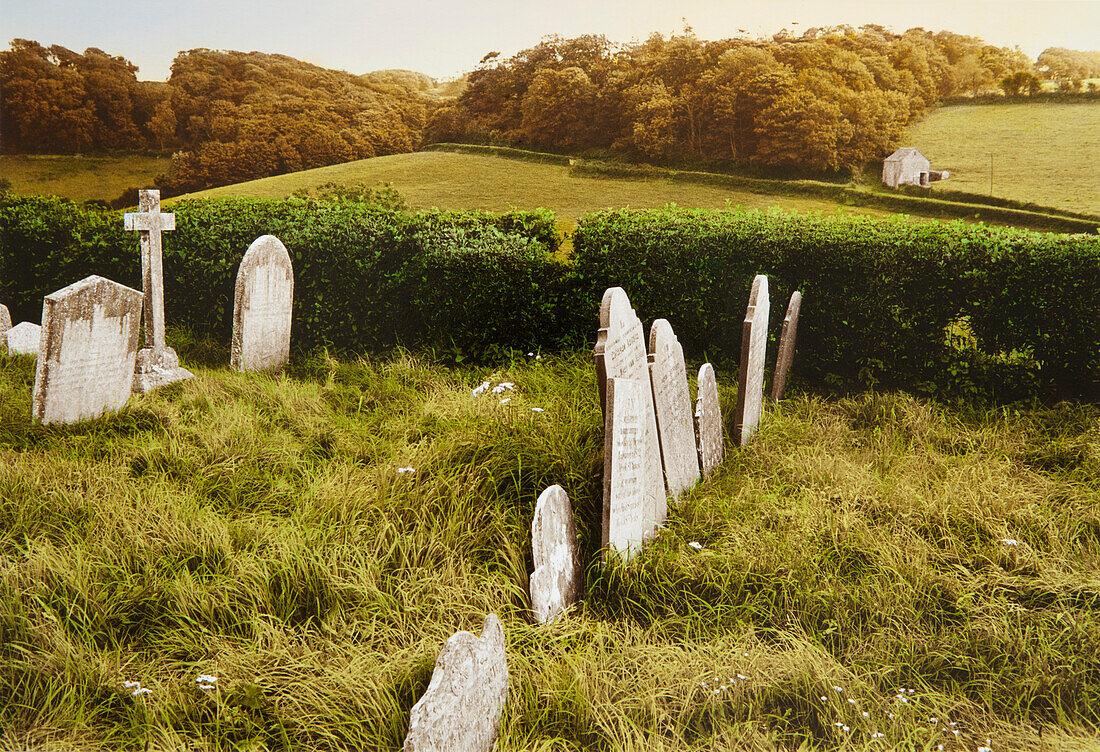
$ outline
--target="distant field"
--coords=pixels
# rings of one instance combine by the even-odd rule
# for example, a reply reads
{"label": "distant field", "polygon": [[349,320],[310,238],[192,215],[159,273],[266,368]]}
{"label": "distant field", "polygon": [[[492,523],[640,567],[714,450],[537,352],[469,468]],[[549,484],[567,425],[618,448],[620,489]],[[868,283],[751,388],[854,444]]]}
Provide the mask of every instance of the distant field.
{"label": "distant field", "polygon": [[471,209],[500,210],[541,207],[552,209],[568,224],[587,213],[604,208],[651,208],[673,203],[686,207],[725,208],[727,204],[752,208],[779,206],[800,211],[853,212],[882,216],[890,212],[867,208],[847,207],[826,199],[753,193],[748,191],[664,181],[577,177],[569,176],[567,167],[518,161],[489,156],[440,152],[417,152],[369,159],[252,181],[190,194],[189,197],[284,197],[300,189],[314,187],[327,182],[372,186],[390,182],[414,208]]}
{"label": "distant field", "polygon": [[937,110],[909,131],[906,144],[916,146],[931,160],[933,169],[951,171],[951,177],[942,187],[988,195],[990,188],[990,154],[993,160],[993,195],[1074,211],[1100,213],[1100,102],[1084,103],[1053,103],[952,106]]}
{"label": "distant field", "polygon": [[143,155],[100,156],[59,155],[0,155],[0,177],[10,181],[13,190],[18,193],[38,195],[58,195],[81,201],[94,199],[107,200],[115,199],[125,190],[141,184],[150,185],[155,177],[168,171],[170,158]]}

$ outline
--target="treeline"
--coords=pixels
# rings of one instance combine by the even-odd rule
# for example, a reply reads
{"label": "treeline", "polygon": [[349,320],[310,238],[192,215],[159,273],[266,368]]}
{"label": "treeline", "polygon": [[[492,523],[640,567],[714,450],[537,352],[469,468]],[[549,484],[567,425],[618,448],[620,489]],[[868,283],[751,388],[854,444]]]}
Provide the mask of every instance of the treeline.
{"label": "treeline", "polygon": [[1017,71],[1030,71],[1033,63],[1019,51],[988,45],[976,37],[914,29],[898,35],[878,26],[812,29],[797,37],[785,34],[764,40],[731,39],[709,42],[697,39],[689,29],[668,39],[658,34],[634,45],[614,46],[605,37],[551,38],[504,61],[492,52],[471,75],[464,94],[436,110],[428,122],[428,141],[459,140],[528,145],[569,151],[610,150],[634,158],[662,161],[733,162],[825,170],[854,169],[893,150],[907,124],[942,97],[986,91]]}
{"label": "treeline", "polygon": [[165,195],[379,155],[411,151],[421,144],[426,119],[433,104],[433,79],[410,71],[382,71],[361,76],[322,68],[281,55],[195,49],[176,56],[168,83],[138,82],[134,64],[93,47],[80,54],[57,45],[47,48],[34,41],[17,39],[0,56],[0,79],[2,146],[7,152],[62,153],[124,149],[174,151],[170,172],[157,182]]}
{"label": "treeline", "polygon": [[[1078,92],[1085,88],[1085,79],[1100,78],[1100,51],[1081,51],[1062,48],[1048,48],[1039,55],[1036,67],[1039,74],[1044,78],[1056,81],[1060,91]],[[1090,90],[1096,90],[1096,82],[1089,82]]]}

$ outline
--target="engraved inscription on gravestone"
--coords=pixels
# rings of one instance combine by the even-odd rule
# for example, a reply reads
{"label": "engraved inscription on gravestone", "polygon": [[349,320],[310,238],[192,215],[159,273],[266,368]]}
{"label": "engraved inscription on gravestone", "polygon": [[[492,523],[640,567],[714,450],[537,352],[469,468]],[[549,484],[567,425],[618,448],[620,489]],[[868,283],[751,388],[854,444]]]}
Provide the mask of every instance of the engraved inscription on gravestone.
{"label": "engraved inscription on gravestone", "polygon": [[631,306],[625,291],[618,287],[605,290],[601,305],[598,336],[594,352],[601,403],[607,413],[607,381],[612,378],[634,379],[644,385],[642,450],[644,507],[641,516],[647,526],[643,537],[647,539],[656,533],[657,526],[664,523],[667,516],[667,502],[650,380],[647,352],[642,323]]}
{"label": "engraved inscription on gravestone", "polygon": [[41,326],[32,322],[22,322],[7,331],[5,338],[8,354],[13,356],[18,355],[37,355],[41,338]]}
{"label": "engraved inscription on gravestone", "polygon": [[648,358],[659,441],[666,483],[670,493],[675,497],[692,486],[700,477],[699,463],[692,417],[692,408],[682,347],[668,321],[659,318],[651,325]]}
{"label": "engraved inscription on gravestone", "polygon": [[700,369],[697,380],[697,398],[695,416],[695,429],[698,446],[698,452],[704,475],[709,476],[712,471],[724,461],[724,439],[722,418],[714,370],[710,363],[705,363]]}
{"label": "engraved inscription on gravestone", "polygon": [[605,413],[604,479],[602,545],[617,552],[625,559],[631,558],[640,548],[653,524],[646,517],[645,483],[647,474],[645,444],[645,414],[644,403],[650,390],[648,384],[632,379],[612,378],[607,380],[607,405]]}
{"label": "engraved inscription on gravestone", "polygon": [[237,276],[236,283],[230,368],[240,371],[274,370],[281,368],[289,358],[294,280],[290,257],[283,243],[273,235],[264,235],[252,243],[243,258]]}
{"label": "engraved inscription on gravestone", "polygon": [[537,502],[532,523],[532,554],[535,567],[529,582],[532,610],[540,624],[547,624],[580,599],[583,589],[583,572],[581,567],[574,516],[568,495],[560,485],[553,485],[543,491]]}
{"label": "engraved inscription on gravestone", "polygon": [[791,297],[781,330],[776,365],[772,381],[772,399],[778,401],[782,398],[787,378],[793,359],[801,301],[802,297],[800,291],[795,291]]}
{"label": "engraved inscription on gravestone", "polygon": [[499,735],[501,718],[508,694],[508,673],[502,624],[494,613],[485,617],[480,639],[463,630],[449,637],[437,660],[428,688],[411,710],[409,731],[404,741],[403,752],[491,752]]}
{"label": "engraved inscription on gravestone", "polygon": [[96,417],[105,412],[121,409],[130,396],[137,348],[143,297],[142,293],[94,274],[44,298],[42,334],[36,371],[32,405],[33,415],[44,423],[71,423]]}
{"label": "engraved inscription on gravestone", "polygon": [[193,378],[193,374],[179,366],[179,360],[174,350],[165,344],[164,296],[162,250],[162,232],[175,230],[175,214],[160,212],[160,190],[139,190],[139,212],[124,214],[124,230],[138,232],[143,274],[143,290],[145,297],[144,346],[138,353],[133,381],[133,390],[142,393],[171,382]]}
{"label": "engraved inscription on gravestone", "polygon": [[766,275],[757,275],[753,282],[748,305],[742,328],[742,348],[740,365],[734,440],[739,446],[745,446],[760,423],[763,405],[763,385],[769,312],[768,282]]}

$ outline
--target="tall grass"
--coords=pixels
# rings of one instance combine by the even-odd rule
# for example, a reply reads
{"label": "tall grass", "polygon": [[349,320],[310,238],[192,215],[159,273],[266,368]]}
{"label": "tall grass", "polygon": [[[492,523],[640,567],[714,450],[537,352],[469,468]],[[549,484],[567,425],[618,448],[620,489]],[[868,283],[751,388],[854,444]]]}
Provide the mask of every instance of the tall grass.
{"label": "tall grass", "polygon": [[[750,447],[732,450],[723,468],[675,504],[660,538],[630,565],[589,566],[587,601],[550,627],[532,624],[526,592],[531,513],[542,488],[560,482],[573,499],[585,561],[598,561],[602,426],[589,356],[525,357],[497,370],[443,367],[409,353],[348,363],[319,354],[297,361],[284,376],[246,375],[197,366],[198,378],[135,398],[118,414],[73,427],[40,426],[29,419],[33,360],[0,358],[0,747],[87,749],[397,749],[445,638],[495,611],[505,624],[511,688],[499,749],[714,750],[948,748],[1040,749],[1039,728],[1048,746],[1095,748],[1100,713],[1100,407],[1074,405],[990,410],[936,405],[893,393],[833,400],[797,394],[769,414]],[[514,382],[515,390],[471,396],[481,381]],[[733,377],[720,373],[726,415],[732,415]],[[198,674],[217,675],[217,690],[199,689]],[[152,693],[134,697],[123,681],[138,681]]]}

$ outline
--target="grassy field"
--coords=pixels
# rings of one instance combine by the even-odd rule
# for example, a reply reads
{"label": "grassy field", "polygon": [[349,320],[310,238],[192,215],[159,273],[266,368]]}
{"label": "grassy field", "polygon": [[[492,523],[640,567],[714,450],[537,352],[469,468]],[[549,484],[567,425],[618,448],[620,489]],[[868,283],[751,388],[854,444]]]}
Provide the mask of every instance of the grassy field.
{"label": "grassy field", "polygon": [[1095,214],[1100,212],[1100,177],[1096,174],[1100,160],[1100,102],[1086,103],[1067,103],[1008,104],[946,107],[934,111],[907,133],[906,144],[916,146],[931,160],[933,169],[951,171],[951,179],[941,184],[943,188],[986,194],[990,191],[990,157],[992,153],[993,195],[1069,210]]}
{"label": "grassy field", "polygon": [[95,199],[114,200],[125,190],[140,185],[151,185],[154,178],[167,172],[170,161],[169,157],[138,155],[112,156],[50,155],[0,155],[0,177],[10,181],[13,192],[35,195],[59,195],[79,201]]}
{"label": "grassy field", "polygon": [[414,208],[471,209],[502,210],[539,207],[551,209],[569,225],[586,213],[607,208],[655,208],[671,203],[687,207],[724,208],[731,205],[752,208],[779,206],[800,211],[855,212],[881,216],[889,213],[881,210],[847,207],[825,199],[779,196],[724,188],[649,180],[576,177],[568,175],[568,167],[511,160],[490,156],[441,152],[421,152],[381,157],[252,181],[190,194],[195,197],[285,197],[298,190],[311,189],[328,182],[371,187],[390,182]]}
{"label": "grassy field", "polygon": [[[29,420],[33,361],[0,359],[0,749],[397,750],[442,643],[457,629],[477,631],[487,611],[502,617],[511,687],[499,749],[506,750],[969,750],[1096,750],[1100,720],[1100,407],[949,409],[899,395],[876,394],[829,400],[798,393],[769,413],[750,447],[734,449],[717,473],[673,505],[663,533],[629,566],[589,567],[587,601],[551,626],[539,628],[529,619],[530,520],[537,494],[556,482],[573,498],[585,561],[597,560],[602,427],[590,354],[520,359],[500,369],[447,369],[408,355],[340,363],[320,354],[295,361],[286,376],[243,375],[200,364],[225,362],[226,348],[175,341],[196,379],[132,399],[122,413],[75,427],[44,427]],[[510,402],[470,392],[482,380],[515,382]],[[719,374],[725,415],[731,415],[734,377]],[[198,689],[199,674],[217,676],[217,690]],[[151,691],[135,698],[127,680]]]}

